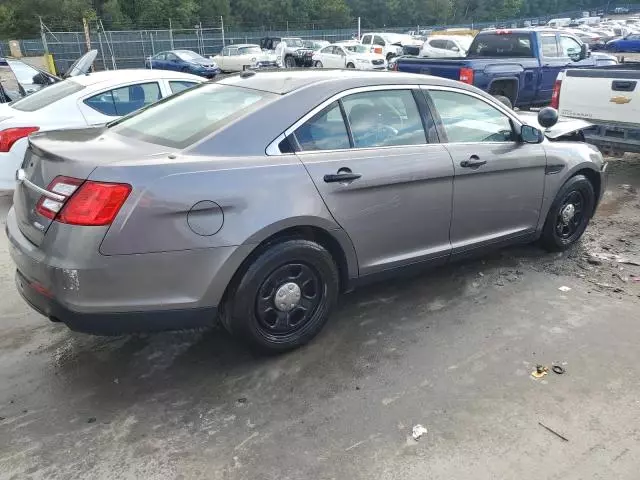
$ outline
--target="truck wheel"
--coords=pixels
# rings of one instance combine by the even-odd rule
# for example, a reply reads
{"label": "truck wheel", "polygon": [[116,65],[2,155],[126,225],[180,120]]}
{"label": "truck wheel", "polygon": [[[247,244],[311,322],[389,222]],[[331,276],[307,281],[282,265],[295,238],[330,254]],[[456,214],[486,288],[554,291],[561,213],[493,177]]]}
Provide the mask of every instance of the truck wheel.
{"label": "truck wheel", "polygon": [[285,57],[285,67],[288,68],[295,68],[296,64],[295,60],[292,56],[289,56]]}
{"label": "truck wheel", "polygon": [[387,62],[388,62],[393,58],[397,56],[392,53],[389,53],[386,57]]}
{"label": "truck wheel", "polygon": [[544,248],[550,251],[563,251],[569,248],[581,238],[593,214],[596,198],[593,186],[589,180],[583,175],[576,175],[568,180],[560,189],[548,213],[540,240]]}
{"label": "truck wheel", "polygon": [[339,275],[337,267],[330,253],[317,243],[300,239],[291,239],[271,246],[255,258],[242,275],[238,283],[232,285],[221,315],[223,324],[231,334],[258,350],[268,353],[279,353],[302,346],[318,334],[326,323],[339,294]]}
{"label": "truck wheel", "polygon": [[356,66],[352,63],[348,63],[346,66],[347,69],[354,69],[355,67]]}

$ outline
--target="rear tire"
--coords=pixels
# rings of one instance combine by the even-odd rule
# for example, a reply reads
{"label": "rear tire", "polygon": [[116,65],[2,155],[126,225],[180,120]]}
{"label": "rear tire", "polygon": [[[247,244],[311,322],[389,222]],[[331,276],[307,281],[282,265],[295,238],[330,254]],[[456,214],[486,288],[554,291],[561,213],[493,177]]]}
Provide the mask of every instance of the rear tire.
{"label": "rear tire", "polygon": [[323,68],[323,65],[321,61],[316,61],[314,66],[316,67],[314,68]]}
{"label": "rear tire", "polygon": [[560,189],[548,213],[540,240],[543,247],[550,251],[562,251],[566,250],[578,242],[586,229],[594,211],[596,199],[594,188],[590,181],[584,175],[576,175],[568,180]]}
{"label": "rear tire", "polygon": [[313,242],[299,239],[291,239],[271,246],[259,254],[246,269],[237,283],[232,284],[221,315],[223,324],[230,333],[255,349],[267,353],[280,353],[300,347],[316,336],[327,322],[329,315],[337,300],[339,289],[339,273],[331,254],[321,246]]}
{"label": "rear tire", "polygon": [[285,59],[284,64],[286,68],[295,68],[296,66],[296,62],[293,56],[286,56]]}
{"label": "rear tire", "polygon": [[355,65],[352,63],[348,63],[346,66],[347,69],[355,69]]}

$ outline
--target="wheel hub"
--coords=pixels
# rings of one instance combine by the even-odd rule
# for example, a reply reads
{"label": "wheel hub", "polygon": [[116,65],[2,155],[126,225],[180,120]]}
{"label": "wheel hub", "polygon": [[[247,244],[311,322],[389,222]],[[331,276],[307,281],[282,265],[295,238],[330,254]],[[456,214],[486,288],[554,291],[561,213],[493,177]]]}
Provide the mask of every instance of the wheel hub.
{"label": "wheel hub", "polygon": [[277,289],[274,299],[275,307],[282,312],[288,312],[295,308],[299,304],[302,294],[301,289],[297,283],[289,282]]}
{"label": "wheel hub", "polygon": [[560,214],[560,215],[562,222],[566,225],[574,218],[576,211],[575,206],[572,204],[567,204],[562,210]]}

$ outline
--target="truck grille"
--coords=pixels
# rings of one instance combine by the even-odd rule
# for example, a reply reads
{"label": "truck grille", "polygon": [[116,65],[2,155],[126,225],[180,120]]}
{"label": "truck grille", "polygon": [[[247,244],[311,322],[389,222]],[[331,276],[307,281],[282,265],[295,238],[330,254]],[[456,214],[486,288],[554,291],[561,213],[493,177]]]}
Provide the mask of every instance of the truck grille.
{"label": "truck grille", "polygon": [[382,65],[384,62],[384,60],[380,59],[374,59],[376,60],[372,60],[372,64],[375,65]]}

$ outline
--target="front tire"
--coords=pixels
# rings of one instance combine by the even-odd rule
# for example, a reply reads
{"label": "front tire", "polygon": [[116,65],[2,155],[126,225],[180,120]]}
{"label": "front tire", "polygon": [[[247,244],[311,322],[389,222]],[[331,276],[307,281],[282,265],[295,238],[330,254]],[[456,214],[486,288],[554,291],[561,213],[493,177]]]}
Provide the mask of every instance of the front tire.
{"label": "front tire", "polygon": [[256,257],[243,274],[238,283],[231,285],[229,295],[223,309],[222,322],[229,332],[252,347],[266,353],[280,353],[300,347],[316,336],[327,322],[330,313],[337,300],[339,289],[339,275],[337,267],[330,253],[317,243],[299,239],[291,239],[271,246]]}
{"label": "front tire", "polygon": [[321,61],[316,61],[314,66],[316,67],[314,68],[323,68],[323,65]]}
{"label": "front tire", "polygon": [[347,69],[355,69],[355,65],[352,63],[348,63],[346,66]]}
{"label": "front tire", "polygon": [[295,68],[296,66],[296,62],[293,56],[286,56],[285,59],[284,63],[286,68]]}
{"label": "front tire", "polygon": [[595,209],[596,196],[593,185],[584,175],[576,175],[568,180],[560,189],[548,213],[541,238],[541,242],[544,248],[550,251],[564,251],[574,245],[581,237],[586,229]]}

